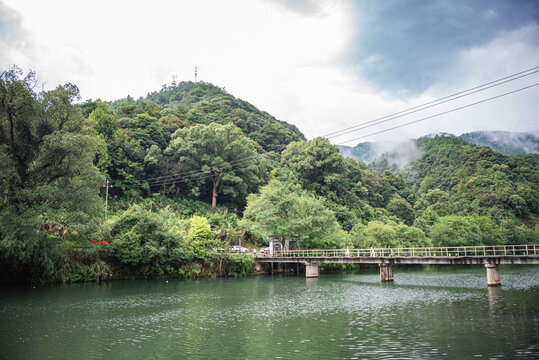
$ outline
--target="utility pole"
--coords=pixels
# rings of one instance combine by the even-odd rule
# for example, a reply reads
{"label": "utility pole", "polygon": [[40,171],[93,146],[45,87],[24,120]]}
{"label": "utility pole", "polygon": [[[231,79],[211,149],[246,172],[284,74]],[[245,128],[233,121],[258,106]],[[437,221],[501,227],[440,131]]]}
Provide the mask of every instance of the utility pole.
{"label": "utility pole", "polygon": [[108,201],[109,185],[109,181],[107,178],[106,180],[105,186],[106,190],[106,194],[105,211],[105,221],[107,220],[108,214]]}
{"label": "utility pole", "polygon": [[198,66],[195,65],[194,70],[195,82],[196,84],[198,72]]}

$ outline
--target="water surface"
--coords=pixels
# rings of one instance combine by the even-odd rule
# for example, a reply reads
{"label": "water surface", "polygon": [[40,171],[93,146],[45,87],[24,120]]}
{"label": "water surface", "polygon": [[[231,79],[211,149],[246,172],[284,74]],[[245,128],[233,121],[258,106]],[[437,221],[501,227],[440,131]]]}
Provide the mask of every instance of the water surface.
{"label": "water surface", "polygon": [[539,266],[500,266],[502,288],[487,288],[484,266],[413,266],[394,269],[395,283],[381,285],[377,269],[351,274],[323,274],[317,279],[306,279],[302,276],[267,276],[236,279],[133,281],[26,288],[3,288],[0,293],[0,358],[6,359],[285,359],[380,359],[539,358]]}

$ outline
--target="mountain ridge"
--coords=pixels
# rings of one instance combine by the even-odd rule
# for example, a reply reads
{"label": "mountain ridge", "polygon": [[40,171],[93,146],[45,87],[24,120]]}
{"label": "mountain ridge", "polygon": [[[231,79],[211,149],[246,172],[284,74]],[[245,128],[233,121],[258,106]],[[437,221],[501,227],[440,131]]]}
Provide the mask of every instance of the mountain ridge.
{"label": "mountain ridge", "polygon": [[[429,134],[419,138],[431,138],[439,135],[459,138],[471,144],[488,147],[493,150],[505,154],[539,154],[539,135],[532,132],[483,131],[475,131],[456,136],[450,133]],[[393,153],[400,145],[419,140],[418,139],[399,142],[364,142],[352,147],[348,146],[338,145],[341,154],[346,157],[349,157],[367,164],[371,163],[381,158],[384,153]]]}

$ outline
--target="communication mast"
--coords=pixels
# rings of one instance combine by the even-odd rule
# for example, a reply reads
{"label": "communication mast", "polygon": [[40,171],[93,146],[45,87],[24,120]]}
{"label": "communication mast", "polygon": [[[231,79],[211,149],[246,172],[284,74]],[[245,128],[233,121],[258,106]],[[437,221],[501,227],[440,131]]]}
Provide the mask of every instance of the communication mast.
{"label": "communication mast", "polygon": [[172,75],[172,80],[173,78],[172,83],[172,87],[176,87],[177,86],[176,79],[177,79],[177,75]]}
{"label": "communication mast", "polygon": [[196,84],[198,72],[198,66],[195,65],[194,70],[195,82]]}

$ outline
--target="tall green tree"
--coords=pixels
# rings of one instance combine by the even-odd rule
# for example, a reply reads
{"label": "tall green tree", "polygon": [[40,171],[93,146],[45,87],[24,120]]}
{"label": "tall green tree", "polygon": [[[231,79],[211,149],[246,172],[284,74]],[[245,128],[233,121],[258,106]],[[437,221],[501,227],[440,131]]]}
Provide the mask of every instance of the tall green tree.
{"label": "tall green tree", "polygon": [[437,246],[469,246],[492,245],[497,245],[503,243],[502,230],[497,227],[492,220],[487,217],[474,215],[472,216],[464,216],[450,215],[441,218],[431,227],[431,236],[433,243]]}
{"label": "tall green tree", "polygon": [[252,194],[248,196],[246,209],[240,225],[259,237],[277,237],[284,247],[286,240],[299,239],[302,248],[332,248],[342,245],[337,243],[338,239],[335,235],[340,229],[333,212],[325,207],[322,201],[307,194],[296,185],[273,179],[265,186],[261,188],[259,195]]}
{"label": "tall green tree", "polygon": [[9,174],[11,181],[2,183],[5,187],[2,191],[5,205],[14,208],[32,208],[42,221],[58,223],[65,226],[76,224],[82,226],[86,220],[82,213],[95,216],[101,203],[98,196],[102,178],[93,163],[98,142],[95,136],[88,135],[84,129],[84,120],[80,109],[71,103],[80,96],[78,90],[73,84],[60,85],[54,90],[39,94],[33,93],[32,86],[36,77],[32,72],[23,79],[19,79],[20,71],[15,69],[4,73],[0,77],[0,145],[5,161],[2,165],[5,174]]}
{"label": "tall green tree", "polygon": [[389,202],[386,207],[389,212],[394,215],[401,219],[404,223],[408,225],[412,225],[413,221],[414,221],[415,217],[414,211],[411,205],[405,200],[401,197],[399,195],[395,194]]}
{"label": "tall green tree", "polygon": [[211,190],[211,200],[212,208],[216,208],[218,195],[222,193],[235,199],[243,198],[258,185],[259,179],[257,175],[259,158],[253,141],[246,137],[239,128],[232,124],[222,125],[214,123],[208,125],[196,125],[192,127],[177,130],[174,135],[165,153],[178,163],[178,169],[184,173],[184,181],[189,183],[194,194],[199,194],[204,191],[209,183]]}
{"label": "tall green tree", "polygon": [[93,163],[99,142],[96,136],[90,135],[84,128],[84,120],[81,109],[71,103],[79,97],[78,89],[73,84],[67,84],[50,91],[38,94],[33,91],[36,80],[33,72],[22,78],[21,70],[13,69],[0,74],[0,164],[0,195],[0,252],[4,257],[4,264],[9,266],[31,261],[37,262],[37,270],[53,269],[53,261],[41,247],[51,236],[44,236],[40,229],[46,230],[52,237],[67,236],[73,239],[87,239],[98,224],[103,214],[102,201],[99,197],[99,191],[103,182],[103,178]]}
{"label": "tall green tree", "polygon": [[[111,179],[114,186],[111,191],[111,194],[120,194],[127,189],[140,184],[140,179],[144,177],[144,162],[146,156],[151,155],[150,158],[155,158],[158,151],[151,148],[151,146],[158,146],[152,144],[147,153],[143,148],[139,140],[129,134],[130,130],[118,127],[118,122],[114,116],[109,110],[106,104],[101,103],[97,105],[96,109],[90,113],[88,120],[90,125],[97,133],[106,147],[106,152],[104,156],[98,156],[97,162],[97,166]],[[127,190],[135,194],[137,190]],[[156,165],[152,161],[151,166]]]}
{"label": "tall green tree", "polygon": [[137,114],[134,119],[126,118],[120,119],[120,126],[127,130],[128,134],[137,140],[138,140],[144,150],[148,150],[152,145],[156,145],[162,149],[165,147],[165,139],[162,128],[159,125],[156,117],[151,116],[145,113],[141,114]]}
{"label": "tall green tree", "polygon": [[340,175],[344,174],[345,170],[344,158],[339,153],[339,149],[335,146],[329,143],[328,139],[316,138],[314,140],[308,141],[299,141],[290,143],[283,152],[281,157],[281,161],[283,165],[293,170],[297,175],[297,181],[301,184],[304,189],[315,191],[318,195],[327,196],[331,191],[336,192],[341,183],[339,181]]}

